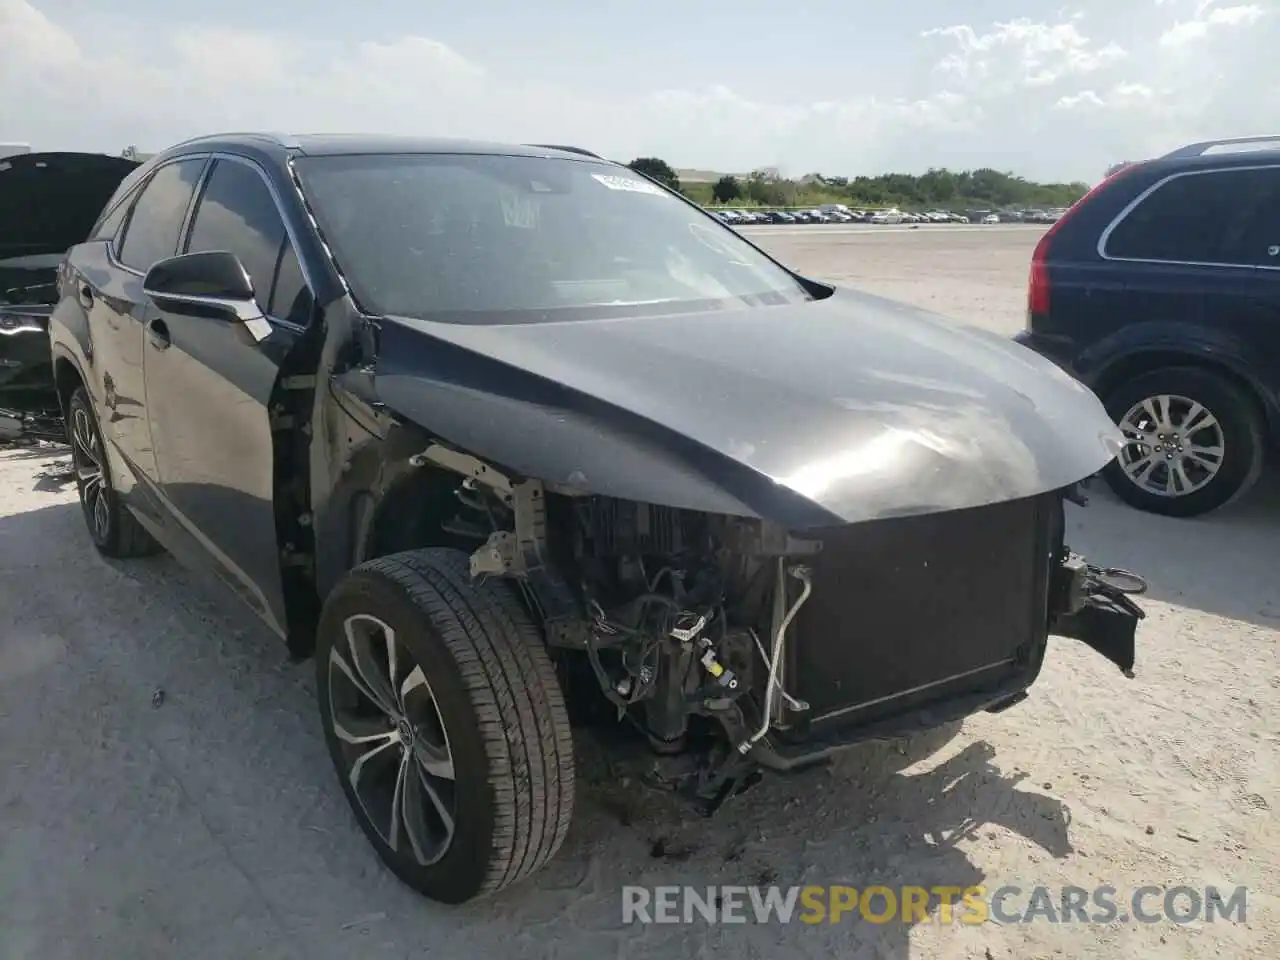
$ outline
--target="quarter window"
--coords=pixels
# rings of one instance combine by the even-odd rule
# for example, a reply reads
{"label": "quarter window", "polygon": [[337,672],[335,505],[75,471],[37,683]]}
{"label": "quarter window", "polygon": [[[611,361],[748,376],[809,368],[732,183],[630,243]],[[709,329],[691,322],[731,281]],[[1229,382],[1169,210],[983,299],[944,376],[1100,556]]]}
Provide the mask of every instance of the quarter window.
{"label": "quarter window", "polygon": [[283,239],[268,311],[269,315],[303,325],[307,324],[311,305],[310,292],[302,273],[300,262],[287,236]]}
{"label": "quarter window", "polygon": [[260,308],[270,315],[305,323],[305,315],[300,320],[294,306],[305,288],[296,256],[274,199],[263,177],[249,165],[237,161],[219,159],[216,163],[198,202],[186,252],[229,251],[238,257],[252,280]]}
{"label": "quarter window", "polygon": [[169,164],[158,169],[142,191],[129,218],[119,256],[121,263],[144,273],[156,262],[174,255],[177,247],[182,226],[195,187],[205,163],[205,158],[193,158]]}
{"label": "quarter window", "polygon": [[1109,257],[1169,262],[1280,267],[1280,167],[1223,170],[1178,176],[1162,184],[1116,225],[1106,242],[1105,253]]}
{"label": "quarter window", "polygon": [[130,210],[138,191],[134,190],[125,197],[108,213],[104,215],[92,233],[91,240],[112,240],[116,237]]}

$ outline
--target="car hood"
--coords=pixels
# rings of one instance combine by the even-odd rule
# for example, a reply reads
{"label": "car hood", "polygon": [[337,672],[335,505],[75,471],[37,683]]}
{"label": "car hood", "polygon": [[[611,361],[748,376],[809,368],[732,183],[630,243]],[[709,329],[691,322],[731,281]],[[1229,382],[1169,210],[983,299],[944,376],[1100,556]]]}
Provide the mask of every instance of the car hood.
{"label": "car hood", "polygon": [[[847,522],[979,506],[1062,489],[1095,473],[1116,455],[1122,437],[1094,395],[1052,363],[1005,338],[869,294],[839,289],[832,296],[802,304],[610,320],[516,324],[461,324],[389,317],[384,324],[421,333],[501,364],[509,374],[488,368],[468,386],[493,395],[516,390],[528,375],[600,404],[727,458]],[[395,356],[383,346],[378,364],[401,396],[417,350]],[[574,466],[567,462],[557,474],[540,479],[564,482]],[[579,485],[591,489],[591,477],[578,474]],[[473,451],[500,459],[502,451]]]}
{"label": "car hood", "polygon": [[0,301],[8,288],[27,283],[41,283],[56,267],[56,258],[84,239],[121,181],[139,165],[135,161],[101,154],[58,152],[20,154],[0,159]]}

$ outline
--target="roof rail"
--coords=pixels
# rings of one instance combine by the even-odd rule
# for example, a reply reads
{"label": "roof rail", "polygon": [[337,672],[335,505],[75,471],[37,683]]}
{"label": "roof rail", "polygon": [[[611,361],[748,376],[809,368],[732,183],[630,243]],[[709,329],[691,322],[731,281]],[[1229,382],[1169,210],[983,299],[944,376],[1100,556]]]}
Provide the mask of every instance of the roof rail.
{"label": "roof rail", "polygon": [[1184,146],[1165,155],[1160,159],[1183,159],[1201,156],[1215,147],[1262,143],[1275,143],[1280,150],[1280,135],[1260,135],[1201,141]]}
{"label": "roof rail", "polygon": [[267,131],[222,131],[208,134],[204,134],[189,138],[172,145],[173,147],[190,145],[205,141],[232,138],[240,138],[264,140],[281,147],[294,148],[298,146],[296,139],[289,135]]}
{"label": "roof rail", "polygon": [[529,144],[529,146],[541,149],[549,149],[573,153],[597,159],[602,159],[599,155],[582,148],[572,146],[549,144]]}

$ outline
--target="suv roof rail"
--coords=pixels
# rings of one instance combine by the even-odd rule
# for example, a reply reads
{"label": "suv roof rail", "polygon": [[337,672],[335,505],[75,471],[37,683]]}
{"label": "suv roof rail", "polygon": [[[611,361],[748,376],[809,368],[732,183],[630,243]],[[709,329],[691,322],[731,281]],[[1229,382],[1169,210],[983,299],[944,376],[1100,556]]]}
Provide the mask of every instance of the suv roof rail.
{"label": "suv roof rail", "polygon": [[573,146],[550,144],[531,144],[527,145],[541,149],[548,149],[574,153],[596,159],[603,159],[598,155],[583,148]]}
{"label": "suv roof rail", "polygon": [[1220,146],[1229,146],[1260,143],[1274,143],[1280,150],[1280,135],[1258,135],[1201,141],[1184,146],[1165,155],[1160,159],[1182,159],[1202,156],[1211,149]]}
{"label": "suv roof rail", "polygon": [[172,147],[184,146],[212,140],[243,138],[269,142],[287,149],[296,149],[298,145],[296,138],[292,136],[280,133],[267,131],[225,131],[208,134],[204,134],[188,138],[172,145]]}

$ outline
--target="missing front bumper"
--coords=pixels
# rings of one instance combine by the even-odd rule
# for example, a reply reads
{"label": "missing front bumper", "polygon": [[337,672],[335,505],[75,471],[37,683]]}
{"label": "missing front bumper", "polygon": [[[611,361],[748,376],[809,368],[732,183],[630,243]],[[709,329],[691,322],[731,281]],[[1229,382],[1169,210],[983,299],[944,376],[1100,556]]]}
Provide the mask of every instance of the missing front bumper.
{"label": "missing front bumper", "polygon": [[[795,770],[861,742],[908,736],[982,712],[1002,712],[1024,699],[1041,671],[1050,634],[1080,640],[1132,677],[1136,656],[1136,627],[1145,614],[1129,596],[1145,592],[1147,584],[1133,573],[1091,565],[1064,545],[1064,499],[1080,504],[1083,492],[1073,489],[966,510],[864,523],[815,532],[824,550],[813,560],[814,590],[787,637],[784,653],[786,687],[809,709],[788,709],[749,750],[749,759],[773,770]],[[727,726],[731,743],[741,745],[759,719],[762,698],[756,693],[753,714]]]}

